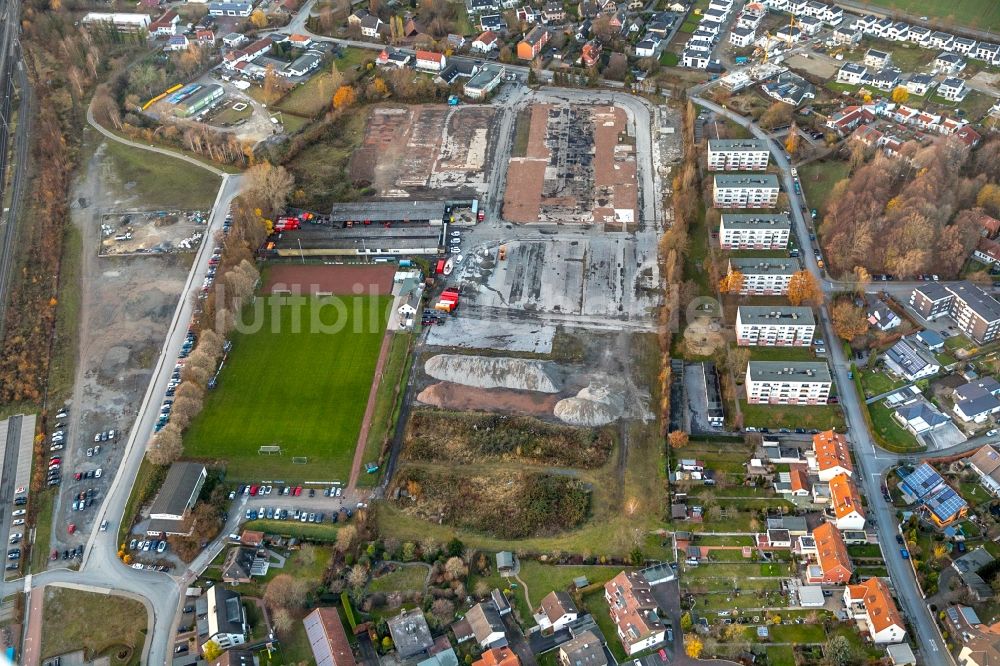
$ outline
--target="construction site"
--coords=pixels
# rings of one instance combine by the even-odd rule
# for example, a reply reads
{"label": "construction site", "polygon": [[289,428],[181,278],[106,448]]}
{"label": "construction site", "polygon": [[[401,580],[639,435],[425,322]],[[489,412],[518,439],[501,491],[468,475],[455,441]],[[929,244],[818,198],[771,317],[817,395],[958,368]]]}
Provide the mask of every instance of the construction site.
{"label": "construction site", "polygon": [[605,225],[609,229],[628,230],[635,221],[638,198],[634,129],[629,127],[625,111],[618,107],[536,104],[518,122],[529,122],[526,146],[521,156],[512,156],[509,163],[507,187],[504,199],[504,218],[517,223],[573,223]]}
{"label": "construction site", "polygon": [[369,113],[361,145],[352,155],[349,166],[350,177],[355,182],[370,183],[377,197],[411,197],[433,192],[435,196],[478,196],[486,191],[485,170],[490,154],[490,134],[496,108],[484,106],[417,105],[405,107],[373,107]]}
{"label": "construction site", "polygon": [[105,214],[101,218],[101,238],[99,256],[119,256],[123,255],[183,252],[192,252],[197,249],[203,236],[208,213],[201,211],[151,211],[132,210]]}

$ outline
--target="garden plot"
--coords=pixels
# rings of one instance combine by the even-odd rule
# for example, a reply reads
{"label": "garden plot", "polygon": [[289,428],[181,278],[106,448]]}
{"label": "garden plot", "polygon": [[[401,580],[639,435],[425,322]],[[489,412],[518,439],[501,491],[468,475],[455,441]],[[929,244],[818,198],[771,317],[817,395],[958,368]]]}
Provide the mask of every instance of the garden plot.
{"label": "garden plot", "polygon": [[101,238],[99,254],[103,256],[184,252],[193,252],[198,248],[203,237],[208,214],[201,211],[137,211],[133,210],[103,215],[101,221]]}

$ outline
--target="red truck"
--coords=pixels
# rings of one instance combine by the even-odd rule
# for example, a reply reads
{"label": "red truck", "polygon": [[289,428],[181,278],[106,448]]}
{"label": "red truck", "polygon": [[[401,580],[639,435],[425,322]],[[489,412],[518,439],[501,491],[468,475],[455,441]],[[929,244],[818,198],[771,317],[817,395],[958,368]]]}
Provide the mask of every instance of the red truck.
{"label": "red truck", "polygon": [[279,217],[273,228],[275,232],[281,232],[295,230],[301,228],[301,221],[296,217],[282,216],[284,217]]}
{"label": "red truck", "polygon": [[435,269],[435,274],[442,274],[444,270],[446,263],[446,259],[439,259],[436,264]]}

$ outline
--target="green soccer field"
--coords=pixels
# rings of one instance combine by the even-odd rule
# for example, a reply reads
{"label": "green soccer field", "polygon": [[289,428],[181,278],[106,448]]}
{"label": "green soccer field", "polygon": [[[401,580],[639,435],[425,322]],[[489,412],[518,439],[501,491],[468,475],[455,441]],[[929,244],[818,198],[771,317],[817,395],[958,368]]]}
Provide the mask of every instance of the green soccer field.
{"label": "green soccer field", "polygon": [[[275,297],[257,297],[264,305],[259,332],[233,334],[233,346],[216,388],[207,393],[203,412],[193,422],[184,439],[186,457],[226,463],[228,480],[268,480],[290,482],[337,480],[347,482],[389,312],[392,296],[341,297],[347,312],[346,324],[337,332],[311,332],[309,323],[316,309],[316,299],[308,299],[301,309],[299,330],[293,329],[294,306],[284,305],[275,311],[272,307]],[[337,314],[331,306],[318,310],[322,324],[333,325]],[[261,445],[280,445],[282,455],[259,455]],[[295,457],[307,457],[307,464],[295,463]]]}

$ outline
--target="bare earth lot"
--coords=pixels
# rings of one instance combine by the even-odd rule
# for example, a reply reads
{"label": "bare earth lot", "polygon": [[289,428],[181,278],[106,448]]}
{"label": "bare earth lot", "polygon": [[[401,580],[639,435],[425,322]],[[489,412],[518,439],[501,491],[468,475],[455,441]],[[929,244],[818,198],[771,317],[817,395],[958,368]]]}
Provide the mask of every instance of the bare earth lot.
{"label": "bare earth lot", "polygon": [[485,173],[490,143],[489,137],[496,110],[485,106],[450,107],[441,105],[421,105],[407,107],[372,107],[368,118],[362,145],[351,157],[349,171],[352,180],[370,182],[380,197],[406,197],[425,191],[432,191],[439,196],[445,194],[473,196],[486,191]]}

